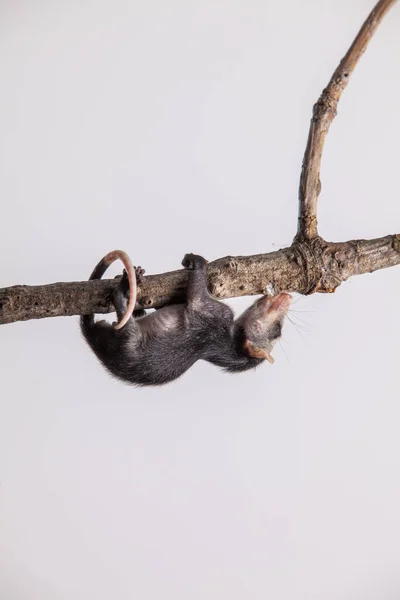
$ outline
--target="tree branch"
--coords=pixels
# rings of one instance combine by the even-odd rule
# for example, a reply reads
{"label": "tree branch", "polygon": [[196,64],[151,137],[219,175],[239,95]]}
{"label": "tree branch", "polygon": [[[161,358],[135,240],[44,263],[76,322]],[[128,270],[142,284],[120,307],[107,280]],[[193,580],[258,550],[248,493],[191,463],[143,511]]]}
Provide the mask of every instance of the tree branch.
{"label": "tree branch", "polygon": [[[241,257],[224,257],[208,264],[207,269],[209,288],[214,297],[221,299],[250,295],[262,294],[267,292],[275,294],[283,290],[305,294],[316,292],[333,292],[340,284],[351,276],[363,274],[400,264],[400,236],[396,234],[373,240],[357,240],[340,243],[330,243],[318,238],[308,241],[294,242],[292,246],[272,253]],[[0,289],[0,324],[39,318],[110,312],[114,310],[111,298],[113,289],[119,282],[120,277],[110,280],[103,280],[54,284],[39,286],[17,286]],[[155,308],[183,301],[188,274],[183,270],[144,277],[138,293],[137,308]]]}
{"label": "tree branch", "polygon": [[[396,234],[373,240],[356,240],[339,243],[326,242],[317,235],[317,202],[321,187],[319,176],[321,159],[325,138],[336,111],[339,100],[352,72],[383,17],[396,0],[380,0],[364,24],[352,45],[338,67],[314,108],[301,174],[299,196],[299,222],[297,235],[291,246],[272,253],[241,257],[225,257],[210,263],[207,268],[209,288],[214,297],[221,299],[240,296],[288,291],[309,294],[315,292],[332,293],[344,281],[354,275],[367,273],[400,264],[400,236]],[[0,324],[39,318],[110,312],[114,309],[111,298],[114,287],[119,284],[119,277],[112,280],[61,283],[39,286],[17,286],[0,289]],[[186,270],[182,270],[144,277],[138,292],[137,308],[155,308],[184,301],[187,278]]]}
{"label": "tree branch", "polygon": [[380,0],[367,18],[350,48],[333,74],[327,86],[323,91],[313,110],[308,139],[302,166],[299,191],[299,203],[298,236],[310,239],[318,235],[317,222],[317,202],[321,190],[320,173],[321,160],[326,136],[333,120],[337,113],[337,107],[341,96],[349,81],[351,74],[384,16],[397,0]]}

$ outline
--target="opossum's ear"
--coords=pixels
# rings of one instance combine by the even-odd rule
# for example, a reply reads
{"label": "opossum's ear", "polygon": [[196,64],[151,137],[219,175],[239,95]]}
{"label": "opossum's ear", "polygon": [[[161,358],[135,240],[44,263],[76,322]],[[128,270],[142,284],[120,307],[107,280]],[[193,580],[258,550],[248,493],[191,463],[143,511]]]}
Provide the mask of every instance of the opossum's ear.
{"label": "opossum's ear", "polygon": [[259,348],[255,346],[248,340],[247,339],[244,343],[244,348],[248,354],[249,356],[261,359],[265,359],[272,364],[274,363],[274,358],[265,350],[261,348]]}

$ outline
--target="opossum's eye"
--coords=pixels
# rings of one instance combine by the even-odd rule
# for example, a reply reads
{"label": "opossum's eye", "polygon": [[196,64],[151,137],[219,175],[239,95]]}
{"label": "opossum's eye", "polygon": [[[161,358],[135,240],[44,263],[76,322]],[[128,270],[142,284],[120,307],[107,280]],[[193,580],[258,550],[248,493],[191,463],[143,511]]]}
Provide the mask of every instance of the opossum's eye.
{"label": "opossum's eye", "polygon": [[268,336],[270,340],[274,340],[280,337],[281,335],[282,329],[282,325],[280,322],[276,322],[278,323],[275,323],[269,332],[269,334]]}

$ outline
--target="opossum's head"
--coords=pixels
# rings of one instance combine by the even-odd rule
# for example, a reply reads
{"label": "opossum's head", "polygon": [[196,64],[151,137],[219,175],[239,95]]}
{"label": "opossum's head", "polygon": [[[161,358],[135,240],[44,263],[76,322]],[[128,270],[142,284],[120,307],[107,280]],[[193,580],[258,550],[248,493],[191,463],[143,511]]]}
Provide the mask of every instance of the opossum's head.
{"label": "opossum's head", "polygon": [[287,314],[292,298],[290,294],[283,292],[278,295],[273,297],[269,297],[265,296],[258,300],[248,309],[243,314],[237,321],[238,325],[243,328],[244,336],[243,351],[250,356],[256,358],[265,359],[272,363],[274,362],[271,352],[277,340],[281,337],[281,333],[284,319]]}

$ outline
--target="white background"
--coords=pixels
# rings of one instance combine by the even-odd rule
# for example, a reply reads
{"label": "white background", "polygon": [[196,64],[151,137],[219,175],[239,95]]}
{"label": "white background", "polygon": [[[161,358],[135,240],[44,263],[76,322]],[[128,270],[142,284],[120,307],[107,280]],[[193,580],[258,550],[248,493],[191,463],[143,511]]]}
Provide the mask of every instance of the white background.
{"label": "white background", "polygon": [[[399,317],[400,267],[352,279],[333,294],[300,298],[284,331],[284,340],[274,353],[277,363],[234,377],[200,362],[180,380],[161,389],[133,389],[109,378],[81,339],[76,317],[33,321],[0,327],[0,596],[2,600],[255,599],[291,600],[398,599],[400,595],[400,478]],[[0,5],[0,215],[0,286],[86,279],[102,254],[120,246],[151,273],[178,268],[184,252],[200,252],[210,260],[226,255],[264,253],[291,243],[296,227],[298,178],[313,104],[372,7],[373,0],[318,0],[275,2],[268,0],[205,0],[91,1],[1,0]],[[399,172],[400,102],[400,7],[395,7],[378,30],[343,96],[324,153],[319,214],[320,232],[329,240],[376,237],[400,231]],[[231,302],[240,311],[252,301],[247,298]]]}

